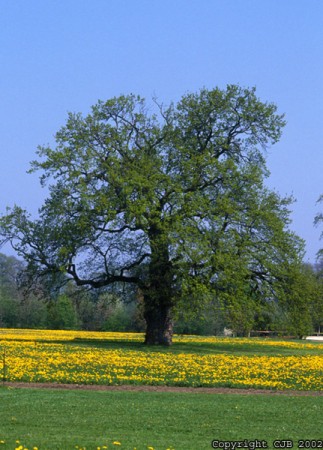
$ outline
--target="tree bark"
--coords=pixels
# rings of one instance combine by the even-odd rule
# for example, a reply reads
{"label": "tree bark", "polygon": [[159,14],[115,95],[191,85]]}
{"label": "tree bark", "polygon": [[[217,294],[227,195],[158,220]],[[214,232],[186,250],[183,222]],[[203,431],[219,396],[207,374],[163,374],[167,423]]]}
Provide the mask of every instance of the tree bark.
{"label": "tree bark", "polygon": [[155,305],[154,309],[146,309],[144,315],[146,322],[147,328],[146,326],[145,344],[150,345],[161,345],[168,346],[172,345],[173,329],[173,323],[171,317],[171,307],[168,305]]}

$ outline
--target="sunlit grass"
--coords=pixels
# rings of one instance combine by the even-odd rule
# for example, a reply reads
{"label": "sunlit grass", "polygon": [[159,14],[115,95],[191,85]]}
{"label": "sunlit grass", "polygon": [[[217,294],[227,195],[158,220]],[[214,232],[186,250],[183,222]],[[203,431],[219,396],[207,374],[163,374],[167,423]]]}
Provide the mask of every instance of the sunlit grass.
{"label": "sunlit grass", "polygon": [[[299,439],[321,439],[323,397],[282,395],[257,395],[181,393],[153,392],[107,392],[49,389],[9,389],[0,387],[0,440],[5,442],[0,449],[9,450],[22,446],[30,450],[36,447],[40,450],[96,450],[100,448],[127,450],[164,450],[168,449],[185,450],[210,450],[212,440],[235,441],[260,439],[268,441],[268,448],[272,449],[274,439],[293,439],[295,449]],[[112,444],[118,441],[121,445]]]}

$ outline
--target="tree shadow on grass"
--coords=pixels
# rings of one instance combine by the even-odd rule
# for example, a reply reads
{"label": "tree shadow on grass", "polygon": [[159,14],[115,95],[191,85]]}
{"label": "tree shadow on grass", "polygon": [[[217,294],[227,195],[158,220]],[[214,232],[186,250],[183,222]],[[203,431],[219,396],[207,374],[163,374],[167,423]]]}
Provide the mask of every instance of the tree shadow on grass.
{"label": "tree shadow on grass", "polygon": [[180,353],[189,354],[206,355],[215,354],[226,354],[238,356],[251,356],[255,355],[260,356],[275,356],[280,355],[284,356],[316,354],[322,354],[322,350],[318,349],[280,347],[273,345],[265,345],[254,343],[239,343],[227,341],[212,343],[200,342],[202,343],[182,342],[174,342],[172,346],[168,347],[160,346],[151,346],[145,345],[143,341],[112,340],[106,339],[92,339],[76,338],[72,340],[39,340],[38,343],[52,343],[70,346],[77,346],[111,350],[118,350],[139,351],[147,353],[159,353],[182,354]]}

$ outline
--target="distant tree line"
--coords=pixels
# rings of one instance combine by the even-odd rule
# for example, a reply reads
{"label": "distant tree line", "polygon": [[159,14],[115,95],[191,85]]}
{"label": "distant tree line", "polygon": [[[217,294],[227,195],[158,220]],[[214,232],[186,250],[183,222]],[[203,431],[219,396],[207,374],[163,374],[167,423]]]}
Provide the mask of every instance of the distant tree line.
{"label": "distant tree line", "polygon": [[100,292],[77,288],[60,280],[46,278],[31,286],[26,282],[26,268],[23,262],[14,257],[0,254],[0,327],[64,329],[101,330],[120,331],[142,331],[144,322],[140,316],[140,309],[130,296],[128,301],[124,300],[124,295],[119,295],[115,292],[100,291]]}
{"label": "distant tree line", "polygon": [[[139,292],[119,289],[89,290],[61,280],[47,278],[40,280],[33,286],[28,285],[25,264],[15,257],[0,254],[0,327],[21,328],[74,329],[105,331],[145,331],[145,322],[143,312],[143,301]],[[175,332],[183,334],[222,335],[225,327],[231,329],[235,335],[248,335],[251,330],[276,332],[282,334],[300,336],[315,332],[323,332],[323,261],[315,265],[306,264],[291,280],[291,300],[283,305],[273,299],[257,307],[252,301],[247,304],[240,304],[237,298],[234,306],[232,301],[226,305],[220,299],[212,298],[201,310],[178,310],[175,316]]]}

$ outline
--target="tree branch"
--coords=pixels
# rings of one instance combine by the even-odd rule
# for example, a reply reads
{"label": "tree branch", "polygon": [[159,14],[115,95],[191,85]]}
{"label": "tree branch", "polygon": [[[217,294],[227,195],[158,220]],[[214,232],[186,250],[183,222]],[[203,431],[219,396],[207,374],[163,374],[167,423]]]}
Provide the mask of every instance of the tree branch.
{"label": "tree branch", "polygon": [[128,283],[133,283],[139,285],[137,286],[142,286],[141,280],[137,277],[120,275],[110,275],[98,280],[92,279],[83,279],[78,276],[76,269],[75,264],[71,264],[66,268],[67,274],[71,275],[75,282],[77,286],[83,286],[88,285],[94,288],[98,288],[107,286],[117,282]]}

